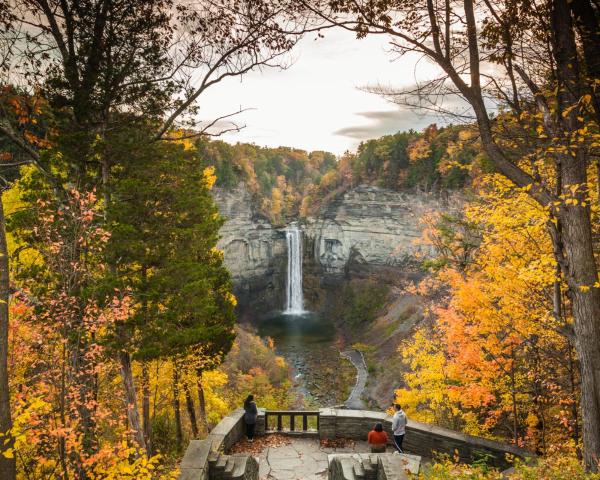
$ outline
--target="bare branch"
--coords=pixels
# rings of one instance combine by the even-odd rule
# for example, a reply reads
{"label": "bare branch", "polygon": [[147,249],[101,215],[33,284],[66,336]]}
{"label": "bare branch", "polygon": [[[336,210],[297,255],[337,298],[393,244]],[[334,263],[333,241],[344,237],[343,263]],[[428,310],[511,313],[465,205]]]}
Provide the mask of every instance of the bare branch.
{"label": "bare branch", "polygon": [[238,132],[245,128],[245,125],[239,126],[231,121],[232,126],[218,131],[214,133],[209,132],[209,130],[222,120],[235,116],[252,109],[248,108],[244,109],[240,109],[234,112],[217,117],[204,126],[200,131],[178,137],[164,137],[159,140],[166,141],[176,141],[185,139],[196,138],[202,136],[210,136],[217,137],[229,132]]}

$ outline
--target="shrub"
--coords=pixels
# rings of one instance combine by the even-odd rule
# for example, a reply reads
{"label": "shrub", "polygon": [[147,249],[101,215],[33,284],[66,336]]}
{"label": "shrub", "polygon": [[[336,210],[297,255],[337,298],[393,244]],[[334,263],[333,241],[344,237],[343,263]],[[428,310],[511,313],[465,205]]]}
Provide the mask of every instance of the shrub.
{"label": "shrub", "polygon": [[370,323],[376,318],[378,312],[384,305],[389,289],[387,286],[380,285],[369,282],[355,286],[348,284],[343,291],[342,317],[346,323],[355,328],[361,324]]}

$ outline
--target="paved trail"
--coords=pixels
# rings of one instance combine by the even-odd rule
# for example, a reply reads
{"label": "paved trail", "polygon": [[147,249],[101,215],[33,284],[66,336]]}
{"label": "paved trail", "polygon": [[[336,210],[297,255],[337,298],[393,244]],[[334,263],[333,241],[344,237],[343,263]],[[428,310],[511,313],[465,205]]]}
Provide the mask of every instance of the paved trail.
{"label": "paved trail", "polygon": [[294,438],[293,440],[283,445],[268,447],[261,451],[259,455],[259,476],[261,480],[326,480],[328,476],[328,454],[339,453],[365,453],[370,450],[366,441],[350,441],[347,445],[338,447],[329,447],[321,445],[318,438]]}
{"label": "paved trail", "polygon": [[341,357],[348,359],[353,364],[357,371],[356,383],[344,404],[347,408],[354,409],[362,409],[364,406],[363,402],[361,398],[366,386],[368,375],[368,371],[362,354],[356,349],[345,351],[340,353]]}

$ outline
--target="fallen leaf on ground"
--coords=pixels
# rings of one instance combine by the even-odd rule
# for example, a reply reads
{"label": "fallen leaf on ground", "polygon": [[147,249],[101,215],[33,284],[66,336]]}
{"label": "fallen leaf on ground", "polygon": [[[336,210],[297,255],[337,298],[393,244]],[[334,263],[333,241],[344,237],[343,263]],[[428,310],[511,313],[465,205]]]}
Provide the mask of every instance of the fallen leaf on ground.
{"label": "fallen leaf on ground", "polygon": [[337,448],[354,447],[356,441],[347,439],[322,439],[320,442],[322,448]]}
{"label": "fallen leaf on ground", "polygon": [[281,434],[269,434],[263,436],[255,437],[254,441],[250,442],[246,439],[241,440],[232,447],[230,453],[235,454],[248,454],[258,456],[264,450],[269,447],[276,448],[281,446],[290,445],[292,442],[290,438]]}

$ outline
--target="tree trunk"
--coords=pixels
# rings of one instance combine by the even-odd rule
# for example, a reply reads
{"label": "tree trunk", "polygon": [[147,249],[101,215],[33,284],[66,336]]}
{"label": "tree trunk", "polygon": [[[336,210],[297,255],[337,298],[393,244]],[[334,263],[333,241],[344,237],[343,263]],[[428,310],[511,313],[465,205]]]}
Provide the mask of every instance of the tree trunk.
{"label": "tree trunk", "polygon": [[578,188],[574,196],[577,201],[577,205],[563,205],[560,215],[562,228],[563,246],[567,263],[564,273],[572,296],[575,337],[581,371],[581,401],[583,424],[584,460],[588,471],[598,472],[600,457],[600,289],[596,288],[598,276],[593,247],[591,213],[587,197],[587,174],[588,160],[586,151],[582,148],[573,149],[570,144],[583,126],[575,107],[586,87],[581,83],[576,42],[569,4],[567,0],[553,0],[552,5],[552,27],[554,38],[556,64],[558,112],[557,117],[570,152],[563,156],[561,181],[565,190],[573,186]]}
{"label": "tree trunk", "polygon": [[175,419],[176,433],[176,440],[177,450],[180,451],[182,446],[183,440],[182,427],[180,405],[179,379],[178,368],[177,362],[173,361],[173,407]]}
{"label": "tree trunk", "polygon": [[[98,443],[97,426],[94,408],[94,400],[96,397],[96,387],[95,376],[92,372],[94,366],[88,355],[90,351],[90,343],[87,338],[82,341],[69,342],[68,347],[70,351],[69,356],[69,361],[72,368],[70,383],[75,387],[78,393],[78,397],[73,399],[78,413],[78,431],[81,436],[81,452],[77,453],[79,456],[77,460],[78,466],[77,468],[85,477],[86,467],[83,463],[83,457],[78,453],[84,453],[89,457],[98,451]],[[83,319],[80,314],[76,328],[79,332],[84,328]],[[85,332],[82,332],[80,337],[85,339]]]}
{"label": "tree trunk", "polygon": [[203,374],[202,369],[197,369],[197,383],[199,406],[200,420],[207,435],[210,431],[206,409],[206,405],[204,392],[203,387]]}
{"label": "tree trunk", "polygon": [[510,373],[511,389],[512,410],[513,420],[513,438],[515,445],[518,445],[519,437],[519,428],[518,407],[516,387],[515,374],[515,361],[514,348],[511,353],[512,361]]}
{"label": "tree trunk", "polygon": [[594,81],[600,78],[600,43],[599,39],[600,31],[600,14],[589,0],[570,0],[569,5],[572,12],[579,35],[586,67],[587,82],[590,87],[589,91],[592,95],[594,109],[597,122],[600,122],[600,94],[594,86]]}
{"label": "tree trunk", "polygon": [[121,371],[127,406],[127,414],[130,428],[140,449],[147,450],[146,445],[141,425],[137,408],[137,402],[133,375],[130,356],[128,352],[123,350],[119,352],[119,358],[121,365]]}
{"label": "tree trunk", "polygon": [[598,280],[592,246],[591,227],[589,215],[585,213],[586,209],[580,206],[569,207],[563,219],[563,239],[572,285],[570,289],[572,296],[575,337],[581,373],[581,401],[583,429],[584,457],[587,469],[591,471],[598,471],[598,463],[600,459],[600,289],[592,287]]}
{"label": "tree trunk", "polygon": [[[579,205],[563,205],[557,216],[561,224],[564,261],[561,266],[573,300],[574,331],[581,368],[581,376],[584,458],[588,471],[597,471],[600,454],[600,289],[594,287],[598,279],[592,243],[592,230],[589,207],[582,207],[581,202],[586,195],[587,178],[586,173],[587,164],[586,153],[581,148],[571,154],[564,154],[559,160],[562,166],[561,181],[565,189],[575,185],[581,186],[578,196]],[[556,62],[556,75],[558,83],[558,112],[553,121],[556,132],[563,132],[563,141],[569,146],[571,138],[575,138],[581,125],[576,108],[568,108],[577,104],[582,92],[578,67],[574,30],[567,0],[553,0],[551,4],[552,12],[552,29],[554,36],[554,55]],[[473,86],[467,89],[463,86],[465,96],[474,109],[484,149],[500,171],[518,186],[533,185],[529,193],[544,206],[553,205],[553,199],[523,171],[508,160],[493,138],[490,122],[482,96]],[[476,38],[469,38],[469,48],[472,64],[478,62],[478,47]],[[473,11],[473,0],[465,0],[465,10]],[[471,71],[472,81],[477,88],[479,79],[475,79]],[[460,87],[460,79],[452,78],[456,85]],[[474,18],[470,18],[470,24],[475,24]],[[562,112],[570,112],[563,118]]]}
{"label": "tree trunk", "polygon": [[8,359],[9,307],[8,309],[9,295],[9,274],[8,251],[6,237],[5,222],[2,198],[0,193],[0,434],[9,434],[9,441],[5,445],[3,436],[0,445],[0,478],[8,480],[14,480],[16,476],[15,458],[6,458],[2,453],[13,447],[13,441],[11,433],[12,423],[10,405]]}
{"label": "tree trunk", "polygon": [[[60,401],[59,412],[61,425],[66,425],[66,396],[67,392],[66,383],[66,376],[68,352],[65,344],[63,342],[62,351],[61,379],[60,386]],[[63,478],[65,480],[69,479],[67,460],[67,452],[65,435],[59,435],[59,455]]]}
{"label": "tree trunk", "polygon": [[150,457],[152,454],[152,428],[150,416],[150,397],[149,374],[147,363],[143,363],[142,368],[142,401],[143,423],[143,430],[146,447],[147,456]]}
{"label": "tree trunk", "polygon": [[194,402],[190,392],[189,387],[184,380],[183,385],[187,409],[190,420],[192,431],[193,438],[198,438],[199,434],[196,417],[195,408]]}
{"label": "tree trunk", "polygon": [[576,446],[576,451],[578,459],[582,460],[582,453],[580,447],[579,407],[577,398],[579,387],[576,380],[576,375],[579,370],[579,366],[575,362],[573,348],[569,340],[567,343],[567,351],[569,363],[570,394],[572,399],[571,407],[572,423],[572,436],[574,443]]}

